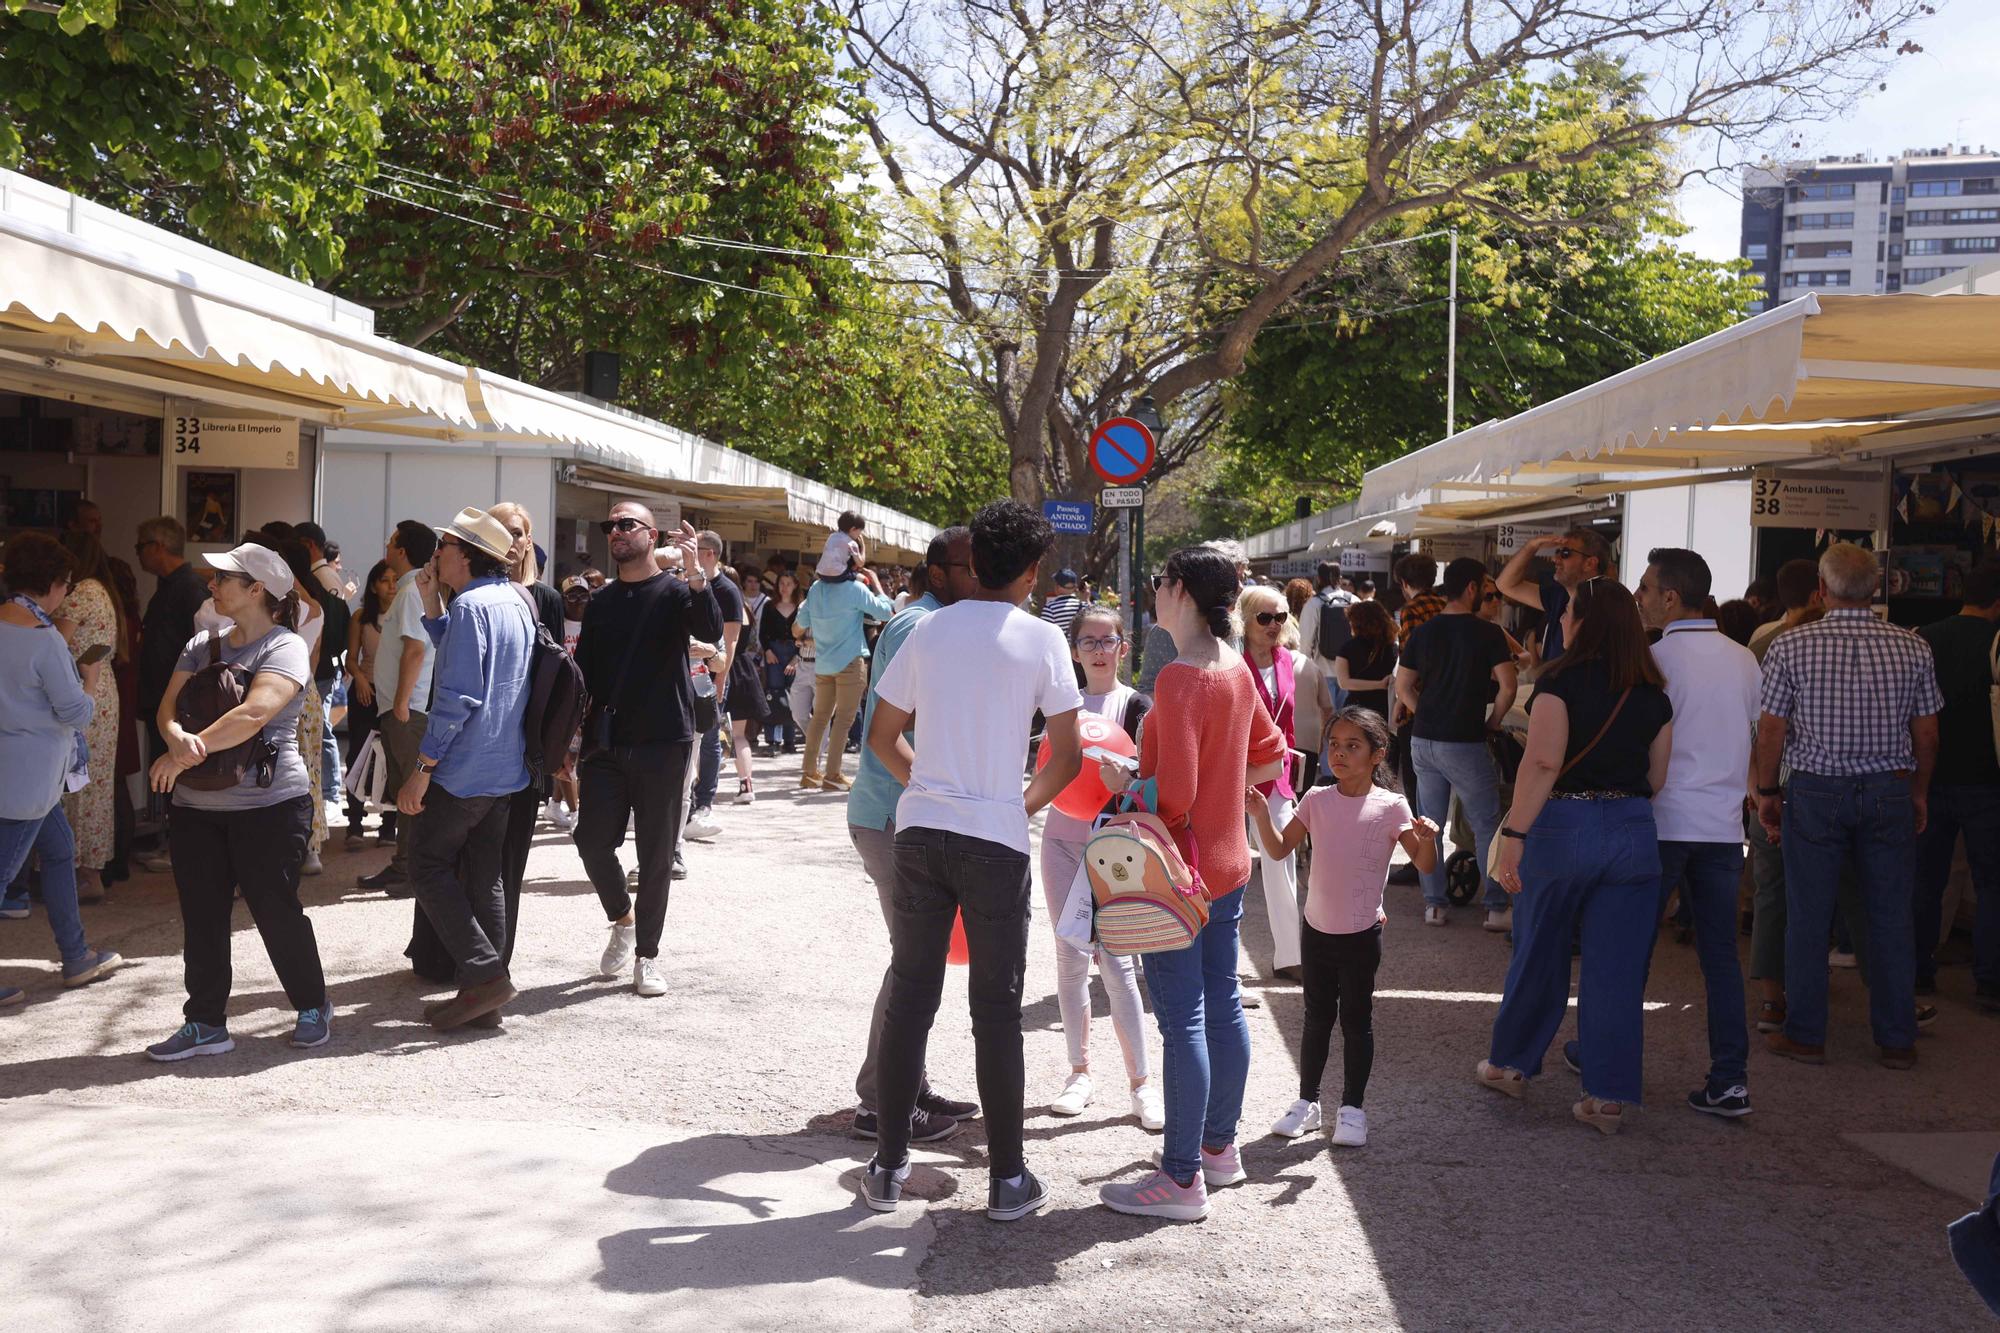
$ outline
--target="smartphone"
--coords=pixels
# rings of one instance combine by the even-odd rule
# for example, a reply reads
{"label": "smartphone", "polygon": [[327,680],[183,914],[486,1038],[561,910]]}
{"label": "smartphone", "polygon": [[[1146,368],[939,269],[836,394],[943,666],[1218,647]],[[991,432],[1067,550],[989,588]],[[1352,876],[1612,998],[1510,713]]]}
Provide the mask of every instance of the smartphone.
{"label": "smartphone", "polygon": [[77,660],[80,666],[87,666],[95,664],[110,656],[113,650],[111,645],[99,643],[85,650]]}
{"label": "smartphone", "polygon": [[1085,746],[1081,752],[1084,758],[1103,763],[1110,763],[1134,774],[1138,771],[1139,761],[1136,757],[1124,755],[1104,747],[1094,746]]}

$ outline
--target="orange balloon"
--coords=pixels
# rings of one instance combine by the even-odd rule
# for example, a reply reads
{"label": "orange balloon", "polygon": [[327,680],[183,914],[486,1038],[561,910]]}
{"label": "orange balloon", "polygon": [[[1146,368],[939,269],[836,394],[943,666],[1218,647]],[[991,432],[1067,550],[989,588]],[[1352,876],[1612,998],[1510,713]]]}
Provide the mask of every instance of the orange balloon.
{"label": "orange balloon", "polygon": [[[1088,820],[1095,818],[1112,795],[1102,781],[1099,763],[1086,755],[1078,775],[1052,802],[1054,808],[1077,819]],[[1097,748],[1136,758],[1136,746],[1118,722],[1085,712],[1080,714],[1078,725],[1080,746],[1086,750]],[[1046,766],[1052,754],[1051,742],[1045,732],[1037,754],[1036,767],[1038,772]]]}
{"label": "orange balloon", "polygon": [[969,946],[965,931],[962,911],[955,914],[948,946],[947,963],[951,965],[968,965],[970,960]]}

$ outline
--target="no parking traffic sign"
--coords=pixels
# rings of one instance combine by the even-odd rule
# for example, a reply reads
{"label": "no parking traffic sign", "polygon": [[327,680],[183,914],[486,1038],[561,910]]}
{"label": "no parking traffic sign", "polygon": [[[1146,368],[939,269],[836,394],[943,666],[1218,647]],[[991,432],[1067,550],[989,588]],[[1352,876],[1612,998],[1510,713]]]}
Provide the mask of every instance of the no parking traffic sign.
{"label": "no parking traffic sign", "polygon": [[1104,422],[1093,434],[1089,443],[1090,462],[1093,469],[1104,481],[1113,486],[1134,485],[1148,473],[1156,460],[1156,446],[1151,431],[1131,417],[1118,417]]}

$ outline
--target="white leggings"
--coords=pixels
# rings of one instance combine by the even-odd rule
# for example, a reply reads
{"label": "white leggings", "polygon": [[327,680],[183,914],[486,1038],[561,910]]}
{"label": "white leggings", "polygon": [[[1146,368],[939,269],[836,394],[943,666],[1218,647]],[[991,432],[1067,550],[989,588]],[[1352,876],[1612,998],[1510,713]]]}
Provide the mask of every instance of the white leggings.
{"label": "white leggings", "polygon": [[[1089,976],[1093,953],[1109,1002],[1113,1025],[1123,1052],[1128,1078],[1142,1081],[1149,1076],[1143,1010],[1137,987],[1135,960],[1098,949],[1086,952],[1058,937],[1056,941],[1057,998],[1072,1069],[1088,1065],[1088,1034],[1091,1011]],[[1051,929],[1060,914],[1082,858],[1084,844],[1044,836],[1040,849],[1040,866]]]}

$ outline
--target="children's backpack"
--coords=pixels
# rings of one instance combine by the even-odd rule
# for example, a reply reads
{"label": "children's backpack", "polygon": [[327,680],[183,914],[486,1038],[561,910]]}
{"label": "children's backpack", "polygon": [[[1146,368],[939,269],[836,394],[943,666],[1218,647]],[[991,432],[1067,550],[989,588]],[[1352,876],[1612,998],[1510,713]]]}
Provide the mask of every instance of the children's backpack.
{"label": "children's backpack", "polygon": [[1085,847],[1083,865],[1089,879],[1096,910],[1096,932],[1100,944],[1112,954],[1127,955],[1174,951],[1190,946],[1209,919],[1209,903],[1198,874],[1183,860],[1167,826],[1157,815],[1140,812],[1114,816],[1093,832]]}

